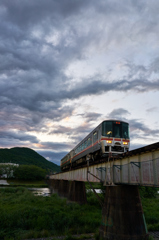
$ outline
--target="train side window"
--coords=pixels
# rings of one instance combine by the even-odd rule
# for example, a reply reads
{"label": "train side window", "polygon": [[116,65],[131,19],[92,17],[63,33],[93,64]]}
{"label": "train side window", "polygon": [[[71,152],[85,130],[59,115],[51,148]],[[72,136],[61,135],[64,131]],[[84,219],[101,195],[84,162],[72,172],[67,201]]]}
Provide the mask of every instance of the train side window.
{"label": "train side window", "polygon": [[82,145],[80,145],[80,153],[82,150]]}
{"label": "train side window", "polygon": [[98,139],[98,135],[97,131],[93,133],[93,142],[95,143]]}
{"label": "train side window", "polygon": [[82,146],[81,150],[85,149],[84,148],[84,144],[82,144]]}
{"label": "train side window", "polygon": [[88,146],[90,146],[92,142],[91,138],[88,138],[87,142],[88,140]]}
{"label": "train side window", "polygon": [[84,148],[87,148],[87,141],[85,141],[84,146]]}
{"label": "train side window", "polygon": [[98,141],[101,137],[101,128],[100,126],[98,133]]}

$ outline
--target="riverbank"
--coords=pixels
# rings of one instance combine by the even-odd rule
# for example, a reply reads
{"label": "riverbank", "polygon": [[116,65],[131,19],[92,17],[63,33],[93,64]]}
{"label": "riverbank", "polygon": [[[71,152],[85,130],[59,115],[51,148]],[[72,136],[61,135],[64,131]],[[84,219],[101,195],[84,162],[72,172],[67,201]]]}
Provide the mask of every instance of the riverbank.
{"label": "riverbank", "polygon": [[38,180],[34,181],[36,180],[32,181],[25,180],[9,179],[0,179],[0,186],[3,187],[1,186],[16,187],[20,187],[35,188],[44,188],[48,187],[48,185],[45,180],[41,180],[37,181]]}
{"label": "riverbank", "polygon": [[[33,194],[33,189],[29,190],[30,186],[40,189],[43,184],[48,187],[45,181],[31,181],[3,180],[4,186],[0,190],[0,209],[1,213],[0,224],[0,239],[11,240],[31,239],[38,240],[43,240],[60,239],[59,235],[63,235],[65,240],[74,240],[74,235],[84,234],[92,232],[98,232],[101,221],[101,207],[93,192],[89,191],[89,187],[86,183],[87,205],[80,205],[76,203],[71,203],[55,194],[50,196],[46,194],[44,198],[42,194]],[[144,198],[142,195],[142,203],[146,220],[148,231],[152,231],[154,232],[159,231],[159,198]],[[98,188],[99,186],[95,184],[93,188]],[[99,196],[103,198],[102,194]],[[7,183],[11,185],[5,185]]]}
{"label": "riverbank", "polygon": [[55,238],[60,235],[67,236],[71,236],[77,234],[84,234],[92,232],[96,232],[99,228],[101,220],[101,208],[98,201],[90,191],[87,195],[87,205],[81,205],[74,203],[67,202],[67,199],[58,197],[58,195],[54,194],[48,197],[38,196],[34,196],[34,194],[25,187],[5,187],[0,189],[0,210],[1,214],[0,223],[0,239],[11,240],[33,239],[54,237]]}
{"label": "riverbank", "polygon": [[66,236],[60,236],[45,238],[40,238],[34,239],[36,238],[32,239],[23,239],[26,240],[95,240],[96,238],[96,234],[92,233],[87,233],[89,234],[82,234],[74,235],[68,236],[70,235]]}

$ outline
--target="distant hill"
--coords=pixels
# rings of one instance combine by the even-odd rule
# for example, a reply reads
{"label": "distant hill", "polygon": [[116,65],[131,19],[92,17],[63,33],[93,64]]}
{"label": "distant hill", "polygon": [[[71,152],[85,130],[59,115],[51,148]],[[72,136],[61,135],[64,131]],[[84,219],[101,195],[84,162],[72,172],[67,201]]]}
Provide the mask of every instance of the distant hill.
{"label": "distant hill", "polygon": [[23,165],[33,165],[38,166],[44,169],[49,169],[53,172],[58,172],[60,171],[60,167],[57,165],[47,160],[39,154],[33,150],[29,148],[17,147],[9,149],[6,148],[4,149],[0,149],[0,163],[7,163],[12,162],[10,163],[15,163]]}

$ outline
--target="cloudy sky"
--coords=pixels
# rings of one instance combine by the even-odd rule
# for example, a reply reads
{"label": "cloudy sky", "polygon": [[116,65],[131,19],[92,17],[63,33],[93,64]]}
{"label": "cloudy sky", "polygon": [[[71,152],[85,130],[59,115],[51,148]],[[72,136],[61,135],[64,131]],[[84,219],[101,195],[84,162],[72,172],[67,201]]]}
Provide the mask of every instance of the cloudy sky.
{"label": "cloudy sky", "polygon": [[159,134],[159,26],[159,1],[153,0],[85,0],[30,0],[0,0],[0,148],[23,147],[30,147],[54,163],[60,164],[60,159],[96,126],[105,119],[115,118],[128,121],[130,125],[131,149],[158,142]]}

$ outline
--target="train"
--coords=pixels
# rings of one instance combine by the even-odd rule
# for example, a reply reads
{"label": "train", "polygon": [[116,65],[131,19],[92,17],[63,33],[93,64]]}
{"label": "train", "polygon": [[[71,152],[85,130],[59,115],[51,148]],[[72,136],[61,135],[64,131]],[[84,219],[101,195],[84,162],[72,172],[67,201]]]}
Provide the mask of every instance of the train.
{"label": "train", "polygon": [[99,159],[103,158],[107,158],[114,155],[121,154],[125,152],[129,151],[130,144],[129,131],[129,123],[124,121],[116,120],[105,120],[102,122],[78,144],[67,154],[61,159],[60,168],[61,166],[61,171],[65,171],[71,169],[72,169],[86,163],[87,160],[91,161],[89,162],[95,161],[99,161]]}

